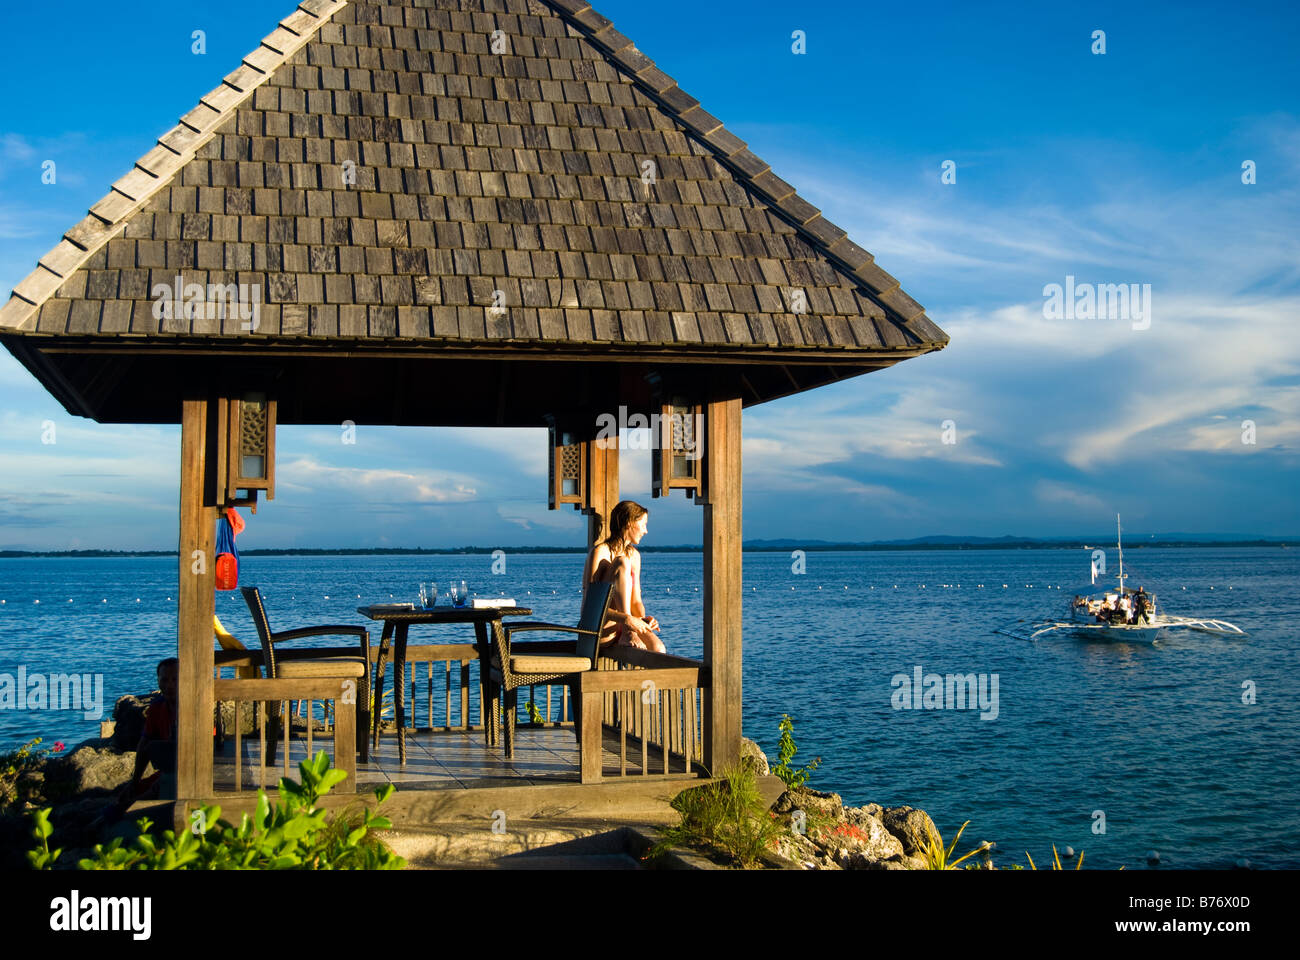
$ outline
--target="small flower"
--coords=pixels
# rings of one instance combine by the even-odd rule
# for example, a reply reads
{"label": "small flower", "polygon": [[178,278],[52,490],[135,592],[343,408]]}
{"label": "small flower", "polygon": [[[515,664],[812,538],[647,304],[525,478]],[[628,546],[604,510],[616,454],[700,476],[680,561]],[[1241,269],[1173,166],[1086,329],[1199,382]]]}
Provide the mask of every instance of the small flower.
{"label": "small flower", "polygon": [[63,751],[65,748],[65,744],[61,741],[56,741],[53,745],[53,751],[57,753]]}

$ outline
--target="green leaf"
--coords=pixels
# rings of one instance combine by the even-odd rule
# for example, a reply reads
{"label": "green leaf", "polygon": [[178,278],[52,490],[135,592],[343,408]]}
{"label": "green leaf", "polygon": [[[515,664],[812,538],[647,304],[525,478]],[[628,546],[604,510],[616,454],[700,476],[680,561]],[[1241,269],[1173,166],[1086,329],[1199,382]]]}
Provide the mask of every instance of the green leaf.
{"label": "green leaf", "polygon": [[270,811],[270,807],[268,799],[264,790],[259,789],[257,802],[255,808],[253,825],[256,832],[263,833]]}
{"label": "green leaf", "polygon": [[347,776],[346,772],[338,769],[334,769],[328,771],[322,776],[318,793],[322,796],[329,791],[332,787],[345,780]]}

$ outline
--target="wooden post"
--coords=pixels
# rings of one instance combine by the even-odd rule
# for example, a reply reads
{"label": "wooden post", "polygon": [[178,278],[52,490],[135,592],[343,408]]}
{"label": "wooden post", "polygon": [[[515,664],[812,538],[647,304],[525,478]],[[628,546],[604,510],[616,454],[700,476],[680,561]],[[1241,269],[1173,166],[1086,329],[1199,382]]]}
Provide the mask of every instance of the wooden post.
{"label": "wooden post", "polygon": [[212,749],[214,656],[213,625],[215,602],[215,525],[216,513],[214,476],[209,449],[209,400],[188,398],[183,401],[182,420],[179,520],[178,646],[179,672],[177,741],[177,793],[179,801],[210,796],[212,789]]}
{"label": "wooden post", "polygon": [[580,754],[580,783],[587,784],[601,782],[603,777],[603,760],[602,691],[585,690],[581,681],[592,674],[580,674],[574,690],[574,699],[579,704]]}
{"label": "wooden post", "polygon": [[587,450],[586,461],[589,473],[587,485],[588,506],[583,511],[588,517],[587,547],[609,535],[608,521],[610,512],[619,501],[620,493],[619,468],[619,451],[616,438],[608,448],[602,449],[597,440],[586,441]]}
{"label": "wooden post", "polygon": [[739,762],[741,732],[742,582],[742,471],[741,442],[742,422],[740,398],[710,403],[706,407],[704,476],[706,482],[703,525],[703,615],[704,661],[709,667],[710,680],[704,703],[704,763],[714,777],[725,767]]}

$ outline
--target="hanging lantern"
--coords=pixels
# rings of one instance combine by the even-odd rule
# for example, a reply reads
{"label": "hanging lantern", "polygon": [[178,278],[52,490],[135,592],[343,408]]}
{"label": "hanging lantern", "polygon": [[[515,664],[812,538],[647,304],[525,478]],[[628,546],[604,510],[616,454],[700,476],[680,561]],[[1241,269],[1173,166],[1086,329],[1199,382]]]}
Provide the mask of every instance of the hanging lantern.
{"label": "hanging lantern", "polygon": [[652,457],[652,497],[667,496],[672,489],[683,489],[693,498],[701,489],[703,454],[704,415],[702,405],[676,404],[664,404],[659,412],[657,449]]}
{"label": "hanging lantern", "polygon": [[579,509],[587,505],[586,444],[576,440],[573,434],[552,426],[549,431],[549,508],[555,509],[562,504],[572,504]]}
{"label": "hanging lantern", "polygon": [[246,393],[239,397],[228,400],[225,419],[227,436],[226,453],[226,497],[234,499],[238,491],[264,491],[268,500],[274,499],[274,458],[276,402],[262,393]]}

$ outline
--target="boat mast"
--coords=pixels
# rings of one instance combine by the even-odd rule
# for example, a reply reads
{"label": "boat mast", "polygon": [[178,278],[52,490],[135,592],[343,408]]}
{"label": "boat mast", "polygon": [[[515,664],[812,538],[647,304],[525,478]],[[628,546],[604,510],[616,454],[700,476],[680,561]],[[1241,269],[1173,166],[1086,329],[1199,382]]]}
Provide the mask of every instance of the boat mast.
{"label": "boat mast", "polygon": [[1120,516],[1117,512],[1117,545],[1119,569],[1118,577],[1121,597],[1123,596],[1124,585],[1124,581],[1122,545],[1122,532],[1120,522]]}

